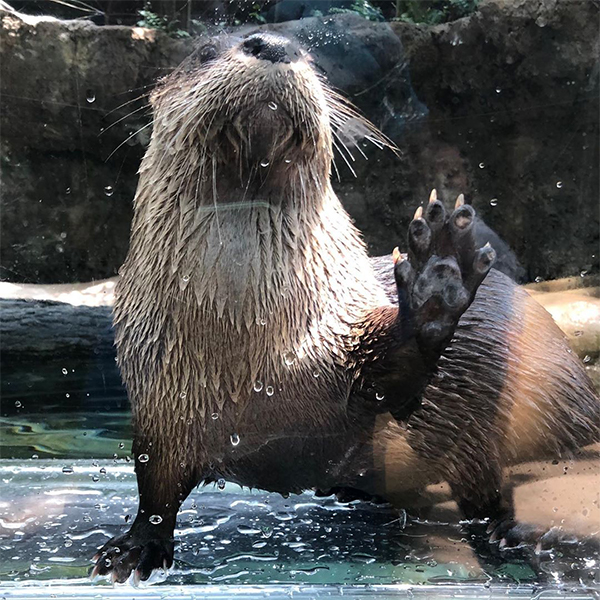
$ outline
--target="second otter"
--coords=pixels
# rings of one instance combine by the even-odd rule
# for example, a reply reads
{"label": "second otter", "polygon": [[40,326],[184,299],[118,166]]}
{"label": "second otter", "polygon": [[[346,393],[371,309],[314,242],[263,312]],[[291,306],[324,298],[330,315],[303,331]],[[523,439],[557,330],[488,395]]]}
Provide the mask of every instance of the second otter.
{"label": "second otter", "polygon": [[140,509],[130,530],[103,546],[94,572],[123,581],[132,573],[145,580],[154,568],[172,565],[174,524],[180,503],[199,482],[222,479],[282,493],[341,486],[384,496],[393,488],[419,489],[431,482],[447,479],[465,516],[512,522],[511,501],[500,493],[503,465],[546,454],[562,455],[598,438],[598,399],[581,365],[570,353],[562,335],[545,311],[507,278],[490,268],[494,252],[475,248],[472,232],[474,211],[460,199],[450,216],[433,195],[424,211],[419,209],[409,229],[407,254],[372,260],[330,185],[333,137],[349,120],[361,121],[365,136],[385,145],[386,141],[316,76],[306,55],[289,40],[260,33],[241,41],[216,40],[201,48],[153,94],[154,131],[141,168],[129,252],[116,293],[115,322],[119,362],[132,404]]}

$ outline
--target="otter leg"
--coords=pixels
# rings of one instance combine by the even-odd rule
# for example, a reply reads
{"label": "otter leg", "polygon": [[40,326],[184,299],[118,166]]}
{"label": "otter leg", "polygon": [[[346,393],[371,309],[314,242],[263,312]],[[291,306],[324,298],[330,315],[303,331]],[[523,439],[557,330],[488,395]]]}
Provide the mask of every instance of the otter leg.
{"label": "otter leg", "polygon": [[177,513],[182,503],[199,481],[198,471],[180,461],[167,449],[161,451],[157,443],[135,440],[133,449],[136,459],[136,472],[140,501],[137,515],[129,531],[108,541],[99,551],[95,558],[96,562],[90,577],[110,575],[112,581],[123,583],[134,571],[134,581],[146,581],[154,569],[162,568],[166,570],[171,567],[173,562],[174,542],[173,537]]}
{"label": "otter leg", "polygon": [[496,252],[488,245],[477,249],[474,240],[475,211],[471,206],[465,205],[463,195],[459,196],[452,214],[448,214],[443,204],[438,200],[434,189],[425,210],[418,208],[408,230],[408,254],[401,254],[398,249],[394,249],[394,273],[398,296],[398,307],[375,310],[362,325],[363,335],[360,350],[365,357],[356,395],[363,406],[373,395],[378,402],[375,409],[381,412],[388,411],[399,421],[406,420],[419,404],[421,395],[436,369],[440,355],[450,341],[460,318],[472,302],[478,289],[494,262]]}

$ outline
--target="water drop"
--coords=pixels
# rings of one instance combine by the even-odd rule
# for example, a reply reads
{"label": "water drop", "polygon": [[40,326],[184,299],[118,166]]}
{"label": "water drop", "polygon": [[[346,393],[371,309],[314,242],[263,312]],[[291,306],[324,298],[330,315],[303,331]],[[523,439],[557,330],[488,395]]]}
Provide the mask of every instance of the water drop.
{"label": "water drop", "polygon": [[256,393],[261,392],[263,388],[263,383],[260,381],[256,381],[254,384],[253,388]]}
{"label": "water drop", "polygon": [[260,162],[260,166],[264,168],[268,167],[270,163],[269,160],[265,159],[264,159]]}
{"label": "water drop", "polygon": [[484,169],[485,168],[485,164],[482,162],[483,163],[479,163],[479,165],[478,165],[480,169]]}
{"label": "water drop", "polygon": [[122,449],[126,446],[125,445],[122,441],[121,443],[118,444],[120,445],[118,445],[120,449]]}
{"label": "water drop", "polygon": [[580,277],[585,277],[588,273],[588,271],[586,270],[582,270],[580,273]]}
{"label": "water drop", "polygon": [[278,107],[276,103],[274,102],[269,102],[268,105],[269,108],[274,111],[277,110]]}
{"label": "water drop", "polygon": [[240,441],[240,438],[238,434],[237,433],[233,433],[232,435],[231,433],[230,439],[232,446],[236,446],[239,445]]}
{"label": "water drop", "polygon": [[113,187],[109,185],[104,188],[105,195],[109,197],[113,195],[114,191],[114,189]]}
{"label": "water drop", "polygon": [[149,522],[154,525],[156,525],[160,524],[163,520],[161,516],[159,515],[153,515],[149,517]]}
{"label": "water drop", "polygon": [[67,187],[65,191],[65,192],[68,196],[71,192],[71,188],[69,187]]}
{"label": "water drop", "polygon": [[65,368],[62,369],[62,374],[65,375],[69,374],[68,373],[68,370]]}
{"label": "water drop", "polygon": [[66,393],[65,396],[66,398],[70,398],[70,394],[68,393]]}
{"label": "water drop", "polygon": [[274,390],[273,386],[267,386],[265,391],[267,396],[271,396],[274,394]]}
{"label": "water drop", "polygon": [[65,474],[71,474],[74,472],[73,467],[67,466],[66,466],[62,468],[62,472]]}
{"label": "water drop", "polygon": [[376,400],[381,401],[385,398],[385,395],[383,393],[377,392],[376,392],[375,396]]}
{"label": "water drop", "polygon": [[287,367],[293,365],[296,359],[296,355],[294,351],[291,351],[284,353],[284,361]]}
{"label": "water drop", "polygon": [[190,276],[189,275],[185,275],[182,277],[182,281],[185,283],[189,282],[190,278]]}
{"label": "water drop", "polygon": [[292,162],[291,159],[287,158],[285,158],[284,161],[285,164],[290,164]]}
{"label": "water drop", "polygon": [[219,418],[219,414],[215,412],[211,414],[211,419],[213,420],[217,420]]}
{"label": "water drop", "polygon": [[225,487],[226,483],[224,479],[223,478],[219,478],[217,482],[217,486],[219,490],[223,490]]}
{"label": "water drop", "polygon": [[315,378],[319,378],[320,374],[318,371],[314,371],[313,373],[313,377]]}
{"label": "water drop", "polygon": [[99,477],[99,476],[95,474],[91,476],[92,481],[94,482],[98,482],[100,478]]}
{"label": "water drop", "polygon": [[96,97],[94,91],[90,89],[88,89],[86,93],[86,99],[88,103],[93,103],[96,99]]}
{"label": "water drop", "polygon": [[144,463],[148,462],[149,461],[149,457],[148,454],[140,454],[138,458],[139,462]]}
{"label": "water drop", "polygon": [[490,205],[493,206],[497,206],[498,202],[498,199],[496,198],[494,198],[490,200]]}
{"label": "water drop", "polygon": [[182,391],[179,396],[181,399],[185,399],[186,397],[186,392]]}
{"label": "water drop", "polygon": [[558,181],[556,184],[556,187],[560,189],[563,187],[563,183],[562,181]]}
{"label": "water drop", "polygon": [[16,408],[20,408],[22,407],[22,403],[21,402],[17,400],[16,402],[15,400],[15,406]]}
{"label": "water drop", "polygon": [[583,363],[586,364],[590,362],[591,362],[591,356],[589,355],[585,355],[583,359]]}
{"label": "water drop", "polygon": [[501,91],[501,87],[500,89],[499,87],[495,89],[496,93],[499,94],[500,94],[502,90]]}

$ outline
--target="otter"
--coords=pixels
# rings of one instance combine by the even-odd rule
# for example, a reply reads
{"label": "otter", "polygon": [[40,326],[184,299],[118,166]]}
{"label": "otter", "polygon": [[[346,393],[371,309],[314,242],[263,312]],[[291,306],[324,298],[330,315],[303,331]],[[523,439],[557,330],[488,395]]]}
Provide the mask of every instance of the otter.
{"label": "otter", "polygon": [[494,535],[505,536],[516,527],[510,496],[502,491],[502,467],[542,455],[563,456],[598,438],[598,398],[589,379],[551,318],[527,293],[493,267],[494,249],[476,246],[474,235],[475,210],[459,196],[450,214],[434,192],[408,227],[406,255],[396,249],[391,257],[370,258],[360,236],[330,185],[332,149],[340,130],[353,127],[379,147],[391,144],[317,75],[307,54],[290,40],[262,32],[240,40],[216,38],[198,49],[152,93],[154,123],[151,141],[141,165],[129,251],[116,291],[114,317],[118,362],[131,400],[139,511],[129,531],[102,546],[91,575],[110,575],[114,581],[146,580],[154,569],[172,566],[177,509],[195,486],[203,482],[226,481],[286,494],[312,489],[353,489],[384,498],[397,489],[419,490],[429,483],[447,480],[465,518],[493,520]]}

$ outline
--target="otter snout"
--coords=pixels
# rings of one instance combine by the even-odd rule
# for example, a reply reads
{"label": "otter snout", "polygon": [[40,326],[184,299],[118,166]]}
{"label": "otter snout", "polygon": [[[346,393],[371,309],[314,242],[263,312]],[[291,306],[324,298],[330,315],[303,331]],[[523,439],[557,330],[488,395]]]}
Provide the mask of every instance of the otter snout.
{"label": "otter snout", "polygon": [[298,47],[294,43],[287,39],[273,34],[258,33],[250,36],[243,41],[240,45],[242,52],[250,56],[273,63],[281,63],[288,64],[300,58],[300,52]]}

